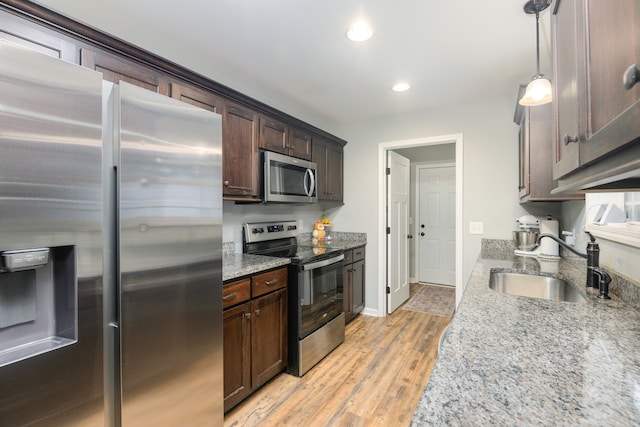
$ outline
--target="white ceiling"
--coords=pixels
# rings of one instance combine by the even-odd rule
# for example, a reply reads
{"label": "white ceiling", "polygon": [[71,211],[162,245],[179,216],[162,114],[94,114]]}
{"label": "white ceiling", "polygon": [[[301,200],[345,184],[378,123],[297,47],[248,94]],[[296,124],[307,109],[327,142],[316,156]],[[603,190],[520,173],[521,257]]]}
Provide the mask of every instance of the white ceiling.
{"label": "white ceiling", "polygon": [[[477,102],[483,98],[499,96],[514,104],[519,83],[527,82],[535,72],[535,17],[523,12],[524,0],[440,0],[186,0],[179,2],[163,0],[39,0],[41,4],[159,55],[315,125],[332,128],[394,115]],[[357,18],[364,18],[374,27],[374,37],[367,42],[356,44],[345,37],[346,28]],[[549,14],[549,9],[541,15],[541,71],[550,77]],[[400,79],[411,83],[412,90],[399,94],[391,91],[390,86]]]}

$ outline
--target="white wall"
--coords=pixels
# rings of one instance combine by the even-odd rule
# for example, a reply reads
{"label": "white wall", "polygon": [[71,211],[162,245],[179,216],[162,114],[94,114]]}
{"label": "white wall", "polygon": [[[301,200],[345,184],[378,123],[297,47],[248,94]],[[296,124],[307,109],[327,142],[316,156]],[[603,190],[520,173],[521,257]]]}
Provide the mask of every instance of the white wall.
{"label": "white wall", "polygon": [[[462,133],[464,138],[463,207],[463,283],[466,283],[480,250],[481,238],[511,239],[516,217],[526,213],[518,202],[518,128],[513,122],[514,101],[505,96],[475,105],[464,105],[452,108],[400,116],[396,116],[350,126],[338,130],[337,134],[348,141],[345,151],[345,207],[335,214],[336,228],[367,233],[368,240],[366,266],[366,306],[369,311],[378,309],[378,290],[385,285],[378,276],[377,258],[379,239],[377,225],[378,187],[377,155],[379,143]],[[469,235],[468,230],[468,221],[480,221],[484,223],[484,235]]]}

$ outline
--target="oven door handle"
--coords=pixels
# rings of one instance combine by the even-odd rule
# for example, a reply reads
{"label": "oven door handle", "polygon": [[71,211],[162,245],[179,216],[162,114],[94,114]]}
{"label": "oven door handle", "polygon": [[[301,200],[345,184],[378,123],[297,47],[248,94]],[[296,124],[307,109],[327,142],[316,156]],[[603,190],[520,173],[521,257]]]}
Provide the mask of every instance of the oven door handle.
{"label": "oven door handle", "polygon": [[301,265],[303,271],[306,271],[323,267],[339,262],[343,260],[344,260],[344,254],[340,254],[340,255],[327,259],[319,261]]}

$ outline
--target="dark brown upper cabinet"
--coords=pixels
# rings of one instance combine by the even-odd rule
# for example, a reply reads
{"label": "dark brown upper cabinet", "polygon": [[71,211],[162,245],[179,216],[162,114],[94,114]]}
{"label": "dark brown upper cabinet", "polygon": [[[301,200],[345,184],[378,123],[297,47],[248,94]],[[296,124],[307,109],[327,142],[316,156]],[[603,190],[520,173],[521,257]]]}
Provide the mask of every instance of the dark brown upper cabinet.
{"label": "dark brown upper cabinet", "polygon": [[301,158],[307,160],[311,160],[312,156],[312,139],[311,135],[295,128],[289,128],[289,133],[288,137],[289,143],[290,155],[294,157]]}
{"label": "dark brown upper cabinet", "polygon": [[[540,202],[584,199],[584,195],[551,194],[551,191],[556,188],[557,182],[553,180],[552,172],[553,164],[553,147],[554,143],[553,134],[552,104],[548,104],[531,107],[527,107],[517,104],[514,120],[520,127],[519,134],[519,190],[520,202]],[[523,95],[526,85],[521,85],[518,100]]]}
{"label": "dark brown upper cabinet", "polygon": [[586,0],[587,62],[586,70],[588,79],[589,108],[588,131],[589,137],[583,145],[580,156],[580,164],[587,164],[610,153],[640,137],[640,82],[629,88],[625,88],[625,75],[635,74],[640,80],[640,2],[636,0],[618,0],[614,1]]}
{"label": "dark brown upper cabinet", "polygon": [[223,114],[223,195],[226,200],[252,201],[260,201],[259,176],[260,169],[258,140],[259,136],[259,115],[251,109],[229,102],[225,102]]}
{"label": "dark brown upper cabinet", "polygon": [[82,48],[80,52],[80,62],[82,66],[101,72],[103,75],[103,79],[115,83],[122,81],[132,84],[163,95],[169,96],[169,79],[165,76],[157,71],[145,66],[129,60],[106,53],[86,48]]}
{"label": "dark brown upper cabinet", "polygon": [[627,171],[638,167],[628,160],[636,156],[632,155],[633,145],[640,139],[640,82],[626,88],[624,81],[632,75],[640,62],[640,3],[636,0],[623,0],[612,2],[597,0],[554,0],[551,19],[554,68],[554,120],[555,136],[553,177],[562,181],[559,186],[565,189],[584,189],[594,187],[599,183],[616,186],[616,173],[621,177]]}
{"label": "dark brown upper cabinet", "polygon": [[312,161],[317,164],[317,189],[318,201],[343,203],[343,149],[342,145],[317,137],[313,139],[312,152]]}
{"label": "dark brown upper cabinet", "polygon": [[280,153],[307,160],[311,160],[311,151],[312,139],[310,135],[306,133],[286,125],[282,122],[265,116],[260,116],[260,140],[259,147],[263,149]]}
{"label": "dark brown upper cabinet", "polygon": [[222,115],[222,129],[223,197],[229,200],[259,201],[259,190],[258,186],[260,165],[257,141],[257,127],[258,115],[250,109],[231,103],[227,103],[221,98],[211,92],[182,83],[171,83],[171,96],[182,101]]}
{"label": "dark brown upper cabinet", "polygon": [[224,102],[223,99],[210,92],[185,83],[179,83],[173,82],[170,84],[171,92],[171,97],[181,101],[222,115]]}

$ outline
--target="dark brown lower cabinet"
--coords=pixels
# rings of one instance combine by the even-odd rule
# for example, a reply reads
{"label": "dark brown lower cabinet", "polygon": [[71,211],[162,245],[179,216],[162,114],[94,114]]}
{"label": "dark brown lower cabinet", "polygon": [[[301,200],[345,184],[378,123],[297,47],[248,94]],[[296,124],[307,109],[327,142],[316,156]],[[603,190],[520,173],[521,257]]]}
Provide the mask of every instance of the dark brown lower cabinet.
{"label": "dark brown lower cabinet", "polygon": [[347,323],[354,318],[364,309],[365,303],[365,246],[355,248],[345,251],[345,257],[343,271],[343,290],[345,321]]}
{"label": "dark brown lower cabinet", "polygon": [[251,354],[251,323],[248,317],[251,310],[250,303],[246,303],[224,311],[223,316],[224,351],[224,405],[225,411],[236,405],[251,393],[251,362],[250,358]]}
{"label": "dark brown lower cabinet", "polygon": [[[226,412],[242,401],[254,391],[286,368],[287,360],[287,312],[286,267],[276,270],[259,274],[252,277],[225,283],[223,287],[224,318],[224,407]],[[269,291],[265,290],[265,283],[276,283]]]}
{"label": "dark brown lower cabinet", "polygon": [[287,364],[286,305],[286,288],[266,295],[252,301],[251,344],[252,355],[251,359],[252,371],[252,388],[256,389],[284,370]]}

